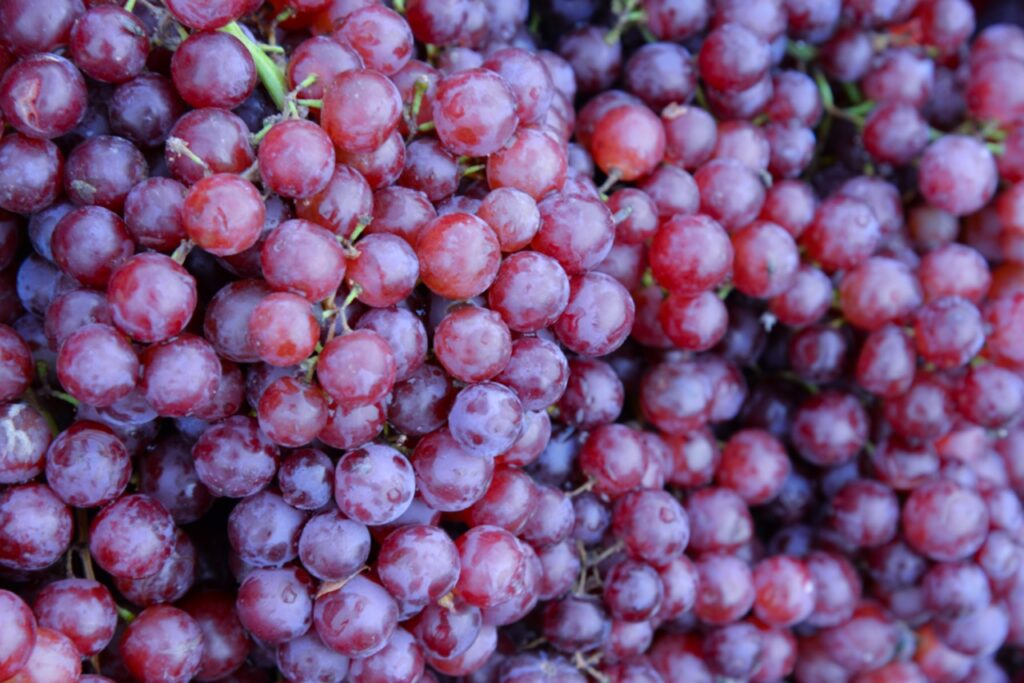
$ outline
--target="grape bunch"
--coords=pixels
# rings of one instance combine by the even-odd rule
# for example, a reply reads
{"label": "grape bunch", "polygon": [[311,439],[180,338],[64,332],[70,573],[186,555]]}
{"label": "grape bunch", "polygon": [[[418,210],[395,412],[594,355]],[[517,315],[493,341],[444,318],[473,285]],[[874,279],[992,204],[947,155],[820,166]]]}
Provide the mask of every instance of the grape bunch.
{"label": "grape bunch", "polygon": [[0,683],[272,683],[1024,683],[1024,9],[1009,0],[0,0]]}

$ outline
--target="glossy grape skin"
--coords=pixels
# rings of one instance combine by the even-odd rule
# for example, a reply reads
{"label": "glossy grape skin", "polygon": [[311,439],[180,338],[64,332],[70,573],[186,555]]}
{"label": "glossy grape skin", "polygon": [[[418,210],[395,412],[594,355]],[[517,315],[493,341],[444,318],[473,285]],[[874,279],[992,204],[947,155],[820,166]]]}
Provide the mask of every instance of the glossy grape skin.
{"label": "glossy grape skin", "polygon": [[167,256],[153,253],[143,253],[131,257],[111,275],[107,290],[107,295],[114,324],[135,340],[145,342],[160,342],[181,333],[188,322],[195,308],[197,295],[195,281],[187,271]]}
{"label": "glossy grape skin", "polygon": [[127,139],[106,135],[99,135],[84,141],[71,151],[64,167],[64,179],[65,191],[72,202],[81,205],[97,205],[121,213],[125,199],[132,187],[146,178],[148,174],[148,165],[140,151]]}
{"label": "glossy grape skin", "polygon": [[459,576],[459,558],[455,545],[445,533],[436,527],[424,525],[408,525],[394,531],[383,541],[377,563],[380,580],[388,591],[399,600],[416,604],[425,604],[435,601],[453,589]]}
{"label": "glossy grape skin", "polygon": [[232,548],[241,560],[250,565],[259,567],[280,566],[294,559],[298,554],[298,545],[301,529],[307,518],[307,514],[290,506],[275,492],[263,490],[240,501],[231,512],[228,521],[228,537]]}
{"label": "glossy grape skin", "polygon": [[511,337],[508,329],[498,314],[491,310],[472,306],[464,306],[455,309],[442,320],[435,331],[434,351],[438,360],[451,376],[461,381],[474,383],[488,380],[503,370],[508,363],[511,353]]}
{"label": "glossy grape skin", "polygon": [[516,98],[508,84],[501,76],[489,70],[474,69],[447,77],[439,83],[433,104],[433,116],[439,138],[456,154],[471,156],[486,156],[499,150],[510,138],[518,123],[516,112]]}
{"label": "glossy grape skin", "polygon": [[448,512],[464,510],[482,498],[486,492],[495,470],[492,459],[480,457],[463,448],[444,427],[427,435],[419,441],[411,456],[411,461],[417,477],[417,489],[426,502],[435,509]]}
{"label": "glossy grape skin", "polygon": [[259,355],[254,348],[248,334],[248,321],[254,307],[271,291],[261,280],[238,280],[227,285],[214,295],[207,305],[203,328],[204,335],[213,345],[220,356],[241,363],[259,361]]}
{"label": "glossy grape skin", "polygon": [[195,413],[202,406],[214,400],[221,380],[221,365],[213,347],[203,338],[190,334],[186,334],[147,348],[141,356],[142,376],[139,385],[147,401],[159,414],[169,417],[184,417]]}
{"label": "glossy grape skin", "polygon": [[40,140],[10,133],[0,140],[0,208],[17,213],[29,213],[40,210],[53,203],[61,191],[64,167],[64,158],[55,144],[46,140]]}
{"label": "glossy grape skin", "polygon": [[455,590],[457,595],[469,604],[484,609],[514,598],[524,589],[527,556],[516,538],[503,529],[485,525],[473,528],[458,538],[456,542],[463,570]]}
{"label": "glossy grape skin", "polygon": [[718,223],[703,216],[685,217],[680,215],[662,223],[652,242],[650,254],[652,272],[659,283],[673,292],[693,296],[720,283],[730,273],[734,256],[733,248],[725,232]]}
{"label": "glossy grape skin", "polygon": [[664,563],[681,554],[688,544],[690,536],[690,527],[686,511],[676,500],[664,491],[650,490],[640,490],[627,493],[616,500],[612,521],[613,532],[625,544],[627,552],[635,558],[647,562]]}
{"label": "glossy grape skin", "polygon": [[173,145],[167,144],[165,151],[165,158],[172,174],[187,185],[193,184],[205,177],[208,169],[210,173],[242,173],[256,160],[249,138],[249,132],[243,120],[229,111],[215,108],[205,108],[188,112],[175,122],[169,133],[169,138],[183,141],[189,150],[205,162],[206,167],[199,165]]}
{"label": "glossy grape skin", "polygon": [[35,138],[52,139],[68,133],[79,123],[85,113],[87,93],[84,80],[74,65],[65,58],[50,54],[39,54],[23,59],[4,73],[0,83],[0,108],[7,123],[23,134]]}
{"label": "glossy grape skin", "polygon": [[255,569],[241,582],[235,606],[239,620],[248,632],[263,642],[276,644],[292,640],[308,630],[312,622],[313,596],[313,581],[305,571],[296,567]]}
{"label": "glossy grape skin", "polygon": [[342,683],[349,671],[350,659],[325,646],[313,630],[304,635],[279,645],[276,652],[276,663],[281,672],[291,680],[313,680],[328,683]]}
{"label": "glossy grape skin", "polygon": [[660,120],[647,107],[626,105],[612,110],[600,118],[594,128],[590,148],[596,165],[606,173],[618,172],[624,181],[630,181],[648,175],[661,161],[665,152],[665,132]]}
{"label": "glossy grape skin", "polygon": [[291,54],[286,73],[290,87],[295,88],[311,75],[317,75],[317,80],[312,84],[298,91],[298,97],[305,99],[316,99],[322,97],[326,86],[336,76],[344,71],[362,67],[362,59],[353,49],[326,36],[314,36],[297,45]]}
{"label": "glossy grape skin", "polygon": [[141,246],[166,253],[177,247],[186,236],[181,220],[180,214],[185,194],[185,187],[176,181],[166,178],[148,178],[132,188],[126,198],[124,211],[125,225],[133,240]]}
{"label": "glossy grape skin", "polygon": [[329,592],[317,598],[314,609],[314,623],[321,640],[335,651],[346,656],[361,658],[370,656],[385,648],[397,625],[398,605],[385,589],[363,576],[354,576],[337,590]]}
{"label": "glossy grape skin", "polygon": [[103,82],[122,83],[139,74],[144,67],[150,48],[144,23],[132,14],[116,7],[101,6],[92,8],[76,21],[70,35],[70,51],[75,64],[90,77]]}
{"label": "glossy grape skin", "polygon": [[489,186],[493,189],[506,188],[519,190],[538,202],[551,192],[561,190],[566,182],[567,172],[567,158],[562,146],[547,134],[530,128],[521,128],[514,133],[507,144],[488,157],[487,164],[487,178]]}
{"label": "glossy grape skin", "polygon": [[54,440],[47,453],[46,476],[51,488],[69,505],[80,508],[99,507],[111,502],[121,494],[127,485],[131,470],[129,454],[121,441],[108,429],[96,423],[81,421],[75,423]]}
{"label": "glossy grape skin", "polygon": [[402,108],[401,97],[396,87],[380,72],[370,69],[352,69],[335,76],[326,89],[321,116],[321,124],[336,146],[346,152],[369,152],[381,146],[396,129],[400,121]]}
{"label": "glossy grape skin", "polygon": [[37,597],[34,606],[40,626],[60,632],[70,638],[82,656],[92,656],[103,650],[114,636],[117,618],[114,602],[107,587],[95,581],[84,579],[68,579],[48,584]]}
{"label": "glossy grape skin", "polygon": [[734,434],[722,448],[721,459],[716,477],[719,484],[733,490],[750,505],[764,504],[776,496],[791,470],[789,459],[782,444],[769,433],[759,430],[743,430]]}
{"label": "glossy grape skin", "polygon": [[[453,213],[433,219],[419,230],[416,246],[416,254],[420,262],[420,276],[425,284],[434,292],[449,299],[468,299],[480,294],[489,287],[497,275],[500,259],[500,245],[494,232],[482,219],[463,213]],[[450,258],[453,248],[472,257],[454,261]]]}
{"label": "glossy grape skin", "polygon": [[206,177],[198,181],[188,191],[182,209],[182,222],[188,235],[198,246],[218,256],[226,256],[240,253],[255,244],[262,231],[266,214],[265,205],[256,188],[249,181],[234,175],[221,173]]}
{"label": "glossy grape skin", "polygon": [[609,211],[601,203],[583,198],[556,194],[539,203],[542,221],[541,227],[532,243],[533,249],[559,261],[568,276],[578,274],[600,263],[610,250],[614,239],[614,225]]}
{"label": "glossy grape skin", "polygon": [[300,363],[312,354],[319,338],[320,329],[309,302],[300,296],[286,292],[275,292],[264,297],[253,307],[248,320],[248,336],[254,350],[261,360],[276,367],[288,367]]}
{"label": "glossy grape skin", "polygon": [[588,273],[574,277],[571,281],[568,304],[554,326],[554,331],[561,342],[572,351],[587,356],[601,356],[612,352],[624,342],[633,324],[635,309],[633,301],[624,287],[616,279],[601,273]]}
{"label": "glossy grape skin", "polygon": [[408,296],[415,286],[419,277],[419,264],[415,252],[402,238],[387,234],[368,235],[359,242],[358,254],[348,262],[347,278],[349,282],[358,284],[361,288],[358,299],[370,306],[381,308],[397,304]]}
{"label": "glossy grape skin", "polygon": [[388,76],[392,76],[403,68],[413,55],[413,36],[409,27],[403,17],[396,12],[385,7],[373,5],[358,9],[347,16],[344,21],[331,35],[336,41],[351,48],[360,55],[367,68],[374,69]]}
{"label": "glossy grape skin", "polygon": [[119,332],[109,325],[94,323],[89,324],[68,336],[61,345],[57,360],[57,375],[63,387],[73,396],[87,404],[97,406],[109,406],[128,394],[135,386],[140,366],[139,361],[129,343]]}
{"label": "glossy grape skin", "polygon": [[217,29],[227,23],[238,18],[247,11],[248,5],[244,0],[223,0],[216,2],[203,2],[199,0],[170,0],[167,4],[168,8],[175,18],[187,27],[200,31]]}
{"label": "glossy grape skin", "polygon": [[373,444],[369,444],[360,449],[347,453],[339,460],[335,475],[335,499],[342,512],[354,519],[368,525],[386,524],[398,518],[411,504],[415,488],[415,482],[413,470],[408,461],[401,453],[389,447]]}
{"label": "glossy grape skin", "polygon": [[345,518],[337,509],[314,516],[305,526],[299,540],[299,556],[304,566],[316,577],[328,581],[339,581],[354,573],[365,563],[370,551],[370,536],[365,526],[358,522]]}
{"label": "glossy grape skin", "polygon": [[108,572],[119,578],[142,578],[155,573],[170,556],[174,546],[174,522],[169,513],[158,503],[147,495],[135,494],[119,499],[104,509],[93,519],[90,529],[90,551],[98,564]]}
{"label": "glossy grape skin", "polygon": [[198,477],[215,495],[241,498],[256,493],[272,481],[277,467],[278,451],[275,445],[259,430],[255,419],[244,416],[234,416],[208,427],[196,442],[192,450]]}
{"label": "glossy grape skin", "polygon": [[185,106],[177,94],[170,79],[154,74],[143,73],[120,85],[110,98],[107,115],[111,132],[143,148],[151,148],[164,144],[172,128],[183,112]]}
{"label": "glossy grape skin", "polygon": [[288,120],[280,123],[271,128],[260,143],[258,154],[261,175],[265,186],[283,197],[294,198],[303,198],[311,196],[323,190],[331,179],[335,165],[335,150],[325,132],[313,123],[301,120]]}
{"label": "glossy grape skin", "polygon": [[171,62],[171,74],[177,91],[186,102],[196,108],[215,106],[232,109],[238,106],[251,94],[256,83],[257,75],[253,60],[239,39],[224,32],[198,32],[186,38],[174,52]]}
{"label": "glossy grape skin", "polygon": [[329,341],[321,353],[317,367],[317,376],[323,389],[336,401],[343,406],[365,405],[379,401],[390,391],[395,382],[396,364],[394,355],[384,338],[370,330],[358,330]]}
{"label": "glossy grape skin", "polygon": [[85,10],[83,3],[77,0],[63,0],[45,8],[23,0],[4,3],[0,10],[0,18],[8,29],[2,40],[3,45],[17,55],[22,55],[48,51],[67,42],[73,23]]}

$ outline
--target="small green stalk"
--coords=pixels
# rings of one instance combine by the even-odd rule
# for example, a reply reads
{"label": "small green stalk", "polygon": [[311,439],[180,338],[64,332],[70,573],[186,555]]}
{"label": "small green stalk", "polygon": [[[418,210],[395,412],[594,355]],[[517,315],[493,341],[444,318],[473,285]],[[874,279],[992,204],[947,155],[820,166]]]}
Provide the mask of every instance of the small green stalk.
{"label": "small green stalk", "polygon": [[[233,21],[218,30],[237,38],[244,45],[254,61],[260,79],[275,105],[282,111],[286,110],[287,100],[287,83],[284,72],[266,53],[261,46],[250,38],[237,22]],[[286,14],[291,10],[286,10],[282,15]]]}
{"label": "small green stalk", "polygon": [[136,4],[137,0],[127,0],[124,6],[124,10],[129,13],[133,12]]}
{"label": "small green stalk", "polygon": [[321,109],[323,106],[323,99],[298,99],[294,101],[297,105],[302,106],[313,109]]}

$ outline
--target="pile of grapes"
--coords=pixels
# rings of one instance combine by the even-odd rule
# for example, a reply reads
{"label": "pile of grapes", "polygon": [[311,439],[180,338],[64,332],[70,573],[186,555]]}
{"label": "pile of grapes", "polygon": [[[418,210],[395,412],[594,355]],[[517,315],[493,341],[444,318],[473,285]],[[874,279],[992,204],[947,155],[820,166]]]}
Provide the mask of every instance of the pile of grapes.
{"label": "pile of grapes", "polygon": [[1019,683],[1024,680],[1024,15],[1021,4],[944,0],[421,0],[0,0],[0,682],[276,683]]}

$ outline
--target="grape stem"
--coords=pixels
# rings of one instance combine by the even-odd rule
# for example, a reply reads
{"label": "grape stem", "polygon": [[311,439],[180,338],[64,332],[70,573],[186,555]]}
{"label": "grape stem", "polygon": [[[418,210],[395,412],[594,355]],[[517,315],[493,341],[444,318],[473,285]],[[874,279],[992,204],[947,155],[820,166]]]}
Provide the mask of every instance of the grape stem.
{"label": "grape stem", "polygon": [[136,4],[136,0],[127,0],[124,6],[124,10],[129,13],[133,12]]}
{"label": "grape stem", "polygon": [[118,605],[116,607],[117,613],[120,618],[127,623],[131,623],[136,617],[135,613],[122,606]]}
{"label": "grape stem", "polygon": [[[287,106],[287,82],[283,71],[261,47],[258,43],[251,39],[248,35],[236,21],[232,21],[219,30],[235,37],[243,44],[252,57],[259,77],[265,88],[278,109],[285,111]],[[289,9],[277,16],[274,21],[283,21],[282,16],[290,13]]]}
{"label": "grape stem", "polygon": [[184,239],[171,255],[172,260],[173,260],[180,265],[183,265],[189,254],[194,246],[194,243],[188,239]]}

